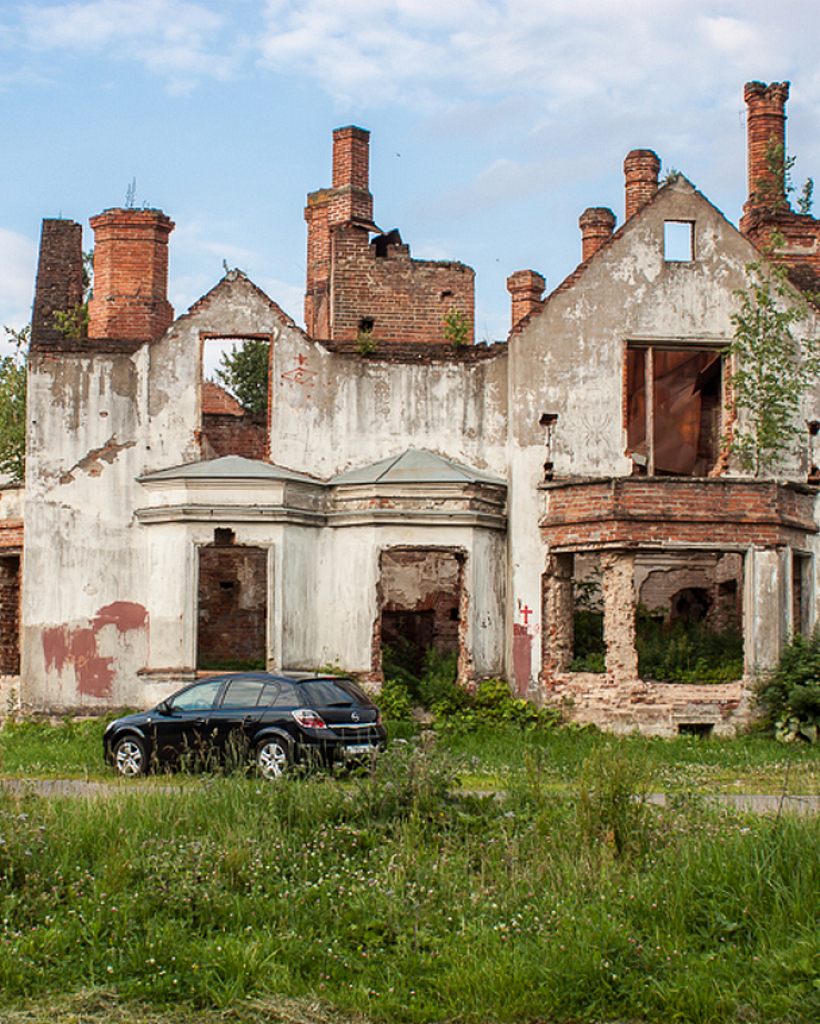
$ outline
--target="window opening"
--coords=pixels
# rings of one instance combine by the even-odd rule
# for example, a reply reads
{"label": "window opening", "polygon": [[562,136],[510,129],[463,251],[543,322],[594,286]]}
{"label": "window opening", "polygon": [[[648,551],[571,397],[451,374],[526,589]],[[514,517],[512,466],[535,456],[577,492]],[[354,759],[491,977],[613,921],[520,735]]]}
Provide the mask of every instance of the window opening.
{"label": "window opening", "polygon": [[703,738],[707,738],[713,733],[714,724],[706,722],[695,722],[691,723],[678,723],[678,735],[685,735]]}
{"label": "window opening", "polygon": [[201,423],[200,442],[203,458],[210,459],[231,454],[254,459],[267,459],[269,452],[267,417],[269,398],[270,335],[201,335]]}
{"label": "window opening", "polygon": [[664,261],[669,262],[690,262],[694,260],[694,222],[686,221],[664,221]]}
{"label": "window opening", "polygon": [[595,553],[575,555],[573,559],[572,586],[573,606],[573,630],[574,636],[570,671],[600,673],[605,672],[605,654],[602,579],[602,573],[599,556]]}
{"label": "window opening", "polygon": [[712,349],[630,346],[627,351],[626,403],[628,452],[632,458],[635,472],[642,475],[706,476],[717,462],[720,454],[722,418],[722,358],[720,352]]}
{"label": "window opening", "polygon": [[810,581],[811,557],[792,552],[792,632],[795,634],[799,633],[804,636],[808,636],[810,632],[810,612],[811,590]]}

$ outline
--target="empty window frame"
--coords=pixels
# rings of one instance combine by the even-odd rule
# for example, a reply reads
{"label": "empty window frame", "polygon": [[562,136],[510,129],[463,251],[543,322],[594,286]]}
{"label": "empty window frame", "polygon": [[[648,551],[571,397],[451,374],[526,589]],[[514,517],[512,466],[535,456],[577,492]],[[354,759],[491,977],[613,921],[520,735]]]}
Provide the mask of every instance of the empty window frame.
{"label": "empty window frame", "polygon": [[677,221],[672,220],[664,222],[664,262],[690,262],[694,260],[694,222],[688,221]]}
{"label": "empty window frame", "polygon": [[688,347],[628,345],[626,361],[626,419],[628,452],[639,475],[707,476],[719,459],[722,433],[723,385],[722,357],[718,349]]}

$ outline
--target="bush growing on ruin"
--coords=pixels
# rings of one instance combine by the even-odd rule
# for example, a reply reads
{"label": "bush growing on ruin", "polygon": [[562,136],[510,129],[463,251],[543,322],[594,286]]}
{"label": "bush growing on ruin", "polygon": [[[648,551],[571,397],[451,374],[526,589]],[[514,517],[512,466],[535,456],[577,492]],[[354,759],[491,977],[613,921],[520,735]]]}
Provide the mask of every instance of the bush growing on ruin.
{"label": "bush growing on ruin", "polygon": [[[820,343],[812,339],[795,340],[793,330],[808,319],[808,304],[787,279],[786,268],[761,261],[746,266],[748,287],[735,292],[741,307],[731,316],[735,331],[733,340],[726,350],[733,367],[728,378],[731,394],[731,406],[738,414],[728,446],[744,468],[758,476],[773,469],[794,444],[803,429],[798,417],[803,397],[820,377]],[[771,246],[777,248],[780,240],[774,239]]]}
{"label": "bush growing on ruin", "polygon": [[813,742],[817,741],[820,728],[820,629],[816,628],[808,638],[797,633],[782,652],[776,671],[759,683],[756,694],[757,703],[763,712],[763,722],[780,739],[785,741],[797,739]]}

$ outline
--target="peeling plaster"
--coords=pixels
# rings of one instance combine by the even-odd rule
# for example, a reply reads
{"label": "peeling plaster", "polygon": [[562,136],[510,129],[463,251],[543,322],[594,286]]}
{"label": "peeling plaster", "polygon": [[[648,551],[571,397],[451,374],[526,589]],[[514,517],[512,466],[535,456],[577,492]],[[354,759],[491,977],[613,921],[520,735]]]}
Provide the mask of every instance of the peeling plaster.
{"label": "peeling plaster", "polygon": [[73,483],[75,471],[80,470],[86,472],[91,476],[99,476],[103,469],[102,463],[112,464],[121,452],[135,446],[136,442],[132,440],[118,445],[114,434],[104,445],[91,451],[68,470],[61,475],[60,484]]}

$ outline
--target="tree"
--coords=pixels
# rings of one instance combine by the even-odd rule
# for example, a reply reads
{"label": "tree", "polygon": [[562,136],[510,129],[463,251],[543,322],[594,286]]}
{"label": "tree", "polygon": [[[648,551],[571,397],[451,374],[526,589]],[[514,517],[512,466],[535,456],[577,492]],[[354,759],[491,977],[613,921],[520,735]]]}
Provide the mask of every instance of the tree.
{"label": "tree", "polygon": [[268,402],[269,342],[259,339],[246,339],[240,345],[234,344],[230,352],[222,352],[220,363],[215,372],[218,381],[226,387],[249,412],[257,414],[267,413]]}
{"label": "tree", "polygon": [[729,447],[746,469],[753,470],[756,476],[773,467],[801,433],[797,419],[803,397],[820,375],[820,342],[811,339],[795,340],[792,329],[807,320],[809,314],[807,301],[788,281],[784,267],[761,261],[746,265],[748,288],[734,292],[741,306],[731,318],[735,328],[734,337],[726,352],[731,358],[734,367],[729,376],[733,407],[740,413]]}
{"label": "tree", "polygon": [[0,471],[16,481],[25,480],[26,401],[27,378],[26,369],[28,348],[30,336],[30,324],[18,331],[8,327],[3,328],[15,346],[14,353],[0,358]]}

